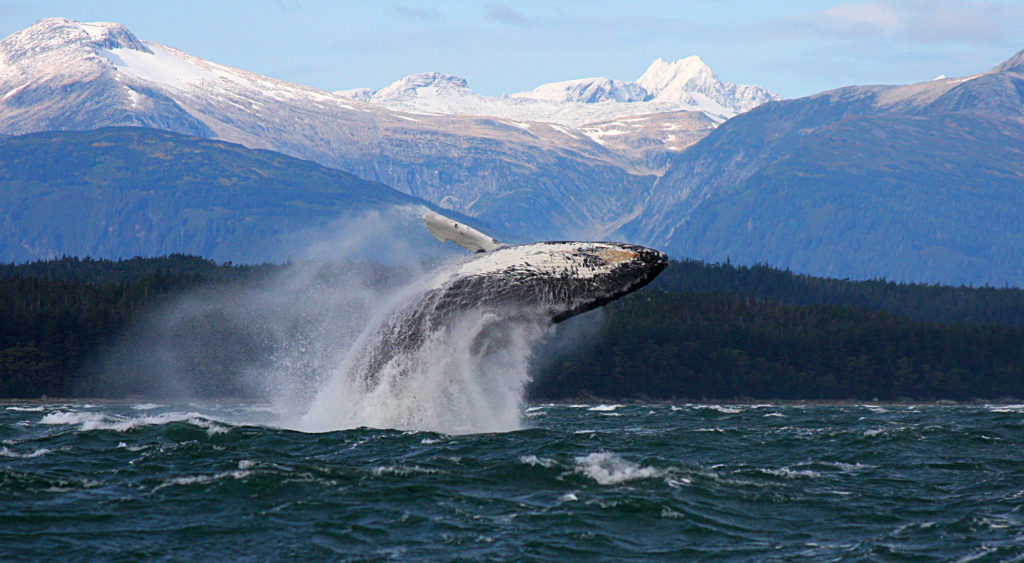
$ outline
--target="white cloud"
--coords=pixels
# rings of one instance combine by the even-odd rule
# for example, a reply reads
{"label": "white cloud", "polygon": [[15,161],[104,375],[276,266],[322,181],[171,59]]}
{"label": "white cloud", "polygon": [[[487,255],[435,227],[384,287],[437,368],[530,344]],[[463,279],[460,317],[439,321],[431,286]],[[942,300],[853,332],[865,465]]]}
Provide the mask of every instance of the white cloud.
{"label": "white cloud", "polygon": [[999,42],[1006,37],[1006,26],[1019,25],[1024,18],[1024,7],[1014,4],[979,0],[973,1],[937,0],[890,0],[848,3],[776,23],[773,27],[775,31],[822,38],[862,39],[879,38],[933,44],[956,42],[981,43]]}
{"label": "white cloud", "polygon": [[519,27],[528,28],[534,27],[534,22],[529,18],[510,7],[500,4],[491,3],[485,5],[487,17],[491,20]]}
{"label": "white cloud", "polygon": [[812,17],[820,26],[859,35],[873,35],[878,34],[889,35],[897,33],[903,25],[902,19],[898,10],[891,6],[878,3],[859,3],[857,4],[846,4],[838,6]]}

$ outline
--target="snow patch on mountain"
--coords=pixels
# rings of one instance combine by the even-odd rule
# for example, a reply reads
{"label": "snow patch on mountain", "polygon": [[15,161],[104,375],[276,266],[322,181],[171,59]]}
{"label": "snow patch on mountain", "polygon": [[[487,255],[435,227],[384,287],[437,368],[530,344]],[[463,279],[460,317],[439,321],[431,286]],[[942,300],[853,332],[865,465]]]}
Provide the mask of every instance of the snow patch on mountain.
{"label": "snow patch on mountain", "polygon": [[137,78],[177,88],[184,88],[191,84],[207,81],[217,81],[219,76],[208,70],[200,67],[178,57],[157,45],[153,45],[149,53],[131,49],[120,48],[109,50],[102,50],[98,53],[111,62],[119,71]]}
{"label": "snow patch on mountain", "polygon": [[516,98],[585,103],[618,102],[639,102],[648,101],[651,97],[643,87],[636,83],[619,81],[604,77],[598,77],[557,82],[541,85],[530,92],[514,94]]}
{"label": "snow patch on mountain", "polygon": [[372,97],[376,92],[376,91],[370,88],[355,88],[353,89],[341,90],[333,93],[337,95],[348,98],[361,101],[370,101]]}
{"label": "snow patch on mountain", "polygon": [[372,100],[377,102],[402,101],[420,97],[464,96],[474,94],[468,88],[466,79],[460,77],[434,72],[427,72],[410,75],[373,94]]}

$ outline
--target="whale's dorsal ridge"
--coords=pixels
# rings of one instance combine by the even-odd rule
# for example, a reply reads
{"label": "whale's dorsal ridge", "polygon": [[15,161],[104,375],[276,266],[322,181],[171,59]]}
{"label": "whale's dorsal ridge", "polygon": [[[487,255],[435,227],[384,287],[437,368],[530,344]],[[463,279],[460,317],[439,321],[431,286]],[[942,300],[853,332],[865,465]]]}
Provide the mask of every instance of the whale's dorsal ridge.
{"label": "whale's dorsal ridge", "polygon": [[424,222],[429,232],[442,243],[451,241],[472,252],[487,252],[506,246],[496,239],[466,225],[457,222],[449,218],[429,210],[423,217]]}

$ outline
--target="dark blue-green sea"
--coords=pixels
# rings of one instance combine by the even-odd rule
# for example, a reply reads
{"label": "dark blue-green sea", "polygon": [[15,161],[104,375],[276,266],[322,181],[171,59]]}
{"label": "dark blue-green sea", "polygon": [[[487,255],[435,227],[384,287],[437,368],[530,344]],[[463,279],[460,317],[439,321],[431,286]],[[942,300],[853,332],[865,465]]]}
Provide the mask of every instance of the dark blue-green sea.
{"label": "dark blue-green sea", "polygon": [[364,428],[315,434],[275,427],[269,406],[254,404],[25,403],[0,404],[0,560],[27,560],[495,560],[923,560],[1024,560],[1024,405],[953,406],[875,405],[535,405],[524,410],[520,430],[460,435]]}

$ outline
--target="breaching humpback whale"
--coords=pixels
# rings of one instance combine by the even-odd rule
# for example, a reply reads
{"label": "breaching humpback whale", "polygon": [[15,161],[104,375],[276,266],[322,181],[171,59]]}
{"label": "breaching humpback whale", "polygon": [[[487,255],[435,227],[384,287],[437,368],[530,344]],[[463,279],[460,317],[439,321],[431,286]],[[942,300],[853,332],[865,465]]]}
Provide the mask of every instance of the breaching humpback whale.
{"label": "breaching humpback whale", "polygon": [[514,245],[506,245],[476,230],[433,212],[428,212],[423,219],[430,233],[442,242],[451,241],[475,253],[458,264],[439,273],[423,291],[393,312],[370,334],[365,335],[353,365],[357,378],[367,386],[372,386],[389,363],[402,356],[419,348],[427,337],[450,326],[459,316],[470,312],[494,315],[496,333],[500,335],[500,323],[518,321],[556,323],[593,309],[641,288],[655,278],[667,266],[667,256],[660,251],[630,244],[606,242],[543,242]]}

